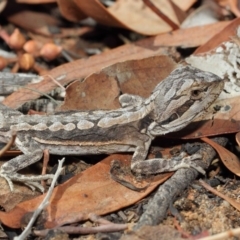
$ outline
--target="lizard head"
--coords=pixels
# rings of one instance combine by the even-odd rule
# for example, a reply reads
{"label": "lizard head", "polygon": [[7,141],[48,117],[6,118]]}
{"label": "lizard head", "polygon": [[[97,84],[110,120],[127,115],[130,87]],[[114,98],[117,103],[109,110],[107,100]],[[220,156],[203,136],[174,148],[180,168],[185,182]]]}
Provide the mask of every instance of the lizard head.
{"label": "lizard head", "polygon": [[161,135],[180,130],[186,126],[198,116],[204,113],[209,106],[215,101],[221,92],[224,86],[224,81],[219,77],[212,73],[200,70],[191,66],[181,66],[176,69],[165,79],[157,85],[153,92],[156,97],[154,99],[153,123],[148,128],[149,133],[154,136]]}

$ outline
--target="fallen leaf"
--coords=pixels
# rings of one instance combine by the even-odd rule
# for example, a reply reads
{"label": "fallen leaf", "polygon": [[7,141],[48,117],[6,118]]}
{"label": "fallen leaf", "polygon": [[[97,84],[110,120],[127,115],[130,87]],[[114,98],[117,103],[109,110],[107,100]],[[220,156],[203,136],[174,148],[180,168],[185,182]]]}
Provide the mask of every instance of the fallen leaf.
{"label": "fallen leaf", "polygon": [[[46,210],[48,214],[45,214],[44,224],[46,228],[51,228],[71,221],[77,214],[82,216],[82,220],[88,219],[88,214],[94,212],[95,214],[102,215],[119,210],[135,203],[146,196],[152,191],[161,183],[163,182],[172,175],[172,173],[162,174],[152,178],[149,187],[145,190],[141,192],[133,191],[112,180],[109,174],[111,162],[116,159],[122,161],[125,165],[129,165],[131,161],[132,155],[124,155],[116,154],[110,156],[79,174],[75,176],[63,184],[56,187],[51,197],[50,202]],[[24,215],[35,210],[46,194],[40,196],[28,201],[23,202],[19,204],[9,212],[0,212],[0,219],[2,223],[11,228],[20,228],[20,221]]]}
{"label": "fallen leaf", "polygon": [[56,0],[58,4],[59,8],[59,9],[61,13],[67,20],[76,22],[88,17],[77,7],[77,5],[74,0]]}
{"label": "fallen leaf", "polygon": [[219,156],[223,163],[230,171],[238,176],[240,176],[240,161],[238,157],[231,152],[229,151],[225,148],[208,138],[202,138],[200,139],[209,144],[216,150],[219,155]]}
{"label": "fallen leaf", "polygon": [[[145,35],[155,35],[159,33],[166,32],[170,31],[172,28],[160,17],[151,10],[143,1],[139,0],[132,1],[130,0],[119,0],[107,8],[101,2],[96,0],[82,1],[68,1],[58,0],[59,6],[64,17],[72,21],[79,21],[84,15],[92,18],[103,25],[126,28]],[[195,0],[187,0],[182,3],[177,1],[170,2],[165,0],[152,0],[152,2],[156,7],[160,11],[174,22],[178,24],[178,20],[179,10],[184,11],[188,10],[190,6],[194,4]]]}
{"label": "fallen leaf", "polygon": [[[86,59],[81,59],[70,63],[64,64],[49,71],[49,74],[52,78],[57,79],[60,84],[64,85],[68,84],[76,79],[80,79],[100,70],[105,67],[109,66],[118,62],[122,62],[127,60],[140,59],[157,55],[173,55],[174,51],[170,54],[168,49],[162,46],[181,46],[190,47],[197,46],[205,42],[224,27],[230,23],[228,22],[221,22],[219,23],[213,24],[203,27],[198,27],[186,29],[182,29],[175,31],[170,34],[162,34],[155,37],[148,38],[137,42],[133,44],[127,44],[122,46]],[[20,89],[7,97],[3,102],[7,106],[14,108],[18,108],[26,102],[39,98],[42,94],[25,89]],[[43,93],[47,93],[55,89],[57,86],[48,76],[44,76],[44,80],[39,83],[26,85],[30,89],[34,89]],[[193,34],[198,37],[193,38]]]}
{"label": "fallen leaf", "polygon": [[204,44],[197,49],[194,53],[196,55],[202,53],[208,52],[215,48],[219,46],[222,42],[229,41],[231,36],[233,36],[236,34],[236,30],[237,28],[240,24],[240,18],[235,18],[237,19],[232,20],[230,24],[228,25],[218,33],[215,35]]}
{"label": "fallen leaf", "polygon": [[[120,0],[115,2],[114,4],[107,8],[100,2],[96,0],[89,0],[87,1],[74,1],[74,3],[80,11],[79,13],[80,15],[84,14],[94,19],[98,22],[104,25],[126,28],[145,35],[155,35],[159,33],[166,32],[170,31],[172,28],[162,19],[149,8],[143,1],[139,0],[134,1],[128,0]],[[178,21],[174,10],[172,6],[168,1],[164,0],[157,1],[153,0],[154,5],[159,9],[174,22],[178,24]],[[66,4],[63,0],[59,2],[62,10]],[[69,19],[69,14],[62,11],[63,14]],[[70,19],[74,20],[74,16]]]}
{"label": "fallen leaf", "polygon": [[58,20],[51,16],[47,14],[39,12],[35,12],[27,10],[23,10],[9,16],[7,16],[8,21],[21,27],[24,29],[30,30],[37,33],[45,35],[51,35],[51,32],[49,30],[49,26],[55,26],[59,24],[60,23]]}
{"label": "fallen leaf", "polygon": [[118,98],[120,94],[120,90],[117,81],[113,77],[107,76],[102,70],[100,73],[91,75],[86,79],[82,82],[83,81],[76,81],[69,85],[66,90],[66,94],[64,99],[64,103],[60,106],[59,110],[63,111],[75,109],[87,110],[96,109],[112,109],[119,108],[119,103]]}
{"label": "fallen leaf", "polygon": [[120,92],[138,95],[147,98],[158,83],[170,74],[176,66],[176,63],[169,57],[165,55],[155,56],[143,59],[126,61],[127,62],[120,62],[105,68],[100,71],[89,76],[83,81],[77,81],[69,85],[66,91],[65,103],[61,106],[61,110],[80,109],[115,109],[120,107],[118,99]]}

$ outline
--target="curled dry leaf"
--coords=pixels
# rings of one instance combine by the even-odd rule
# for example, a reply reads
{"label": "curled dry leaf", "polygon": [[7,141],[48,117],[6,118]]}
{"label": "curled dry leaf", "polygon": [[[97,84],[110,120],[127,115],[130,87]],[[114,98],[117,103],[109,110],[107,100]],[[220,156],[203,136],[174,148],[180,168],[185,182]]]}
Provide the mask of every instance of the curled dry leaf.
{"label": "curled dry leaf", "polygon": [[225,148],[208,138],[201,138],[203,141],[209,144],[216,150],[219,155],[220,158],[225,166],[233,173],[238,176],[240,176],[240,161],[239,159],[236,155],[229,151]]}
{"label": "curled dry leaf", "polygon": [[[107,8],[99,1],[95,0],[81,1],[68,1],[58,0],[58,4],[62,10],[62,13],[67,19],[72,20],[78,19],[77,16],[77,10],[79,9],[80,18],[84,15],[91,17],[100,23],[105,25],[126,28],[137,32],[142,34],[149,35],[155,35],[159,33],[170,31],[171,27],[148,7],[144,3],[142,0],[121,0],[117,1],[111,6]],[[170,1],[164,0],[152,0],[153,4],[174,22],[177,24],[179,24],[175,11]],[[184,11],[191,6],[195,2],[191,0],[185,0],[183,6]],[[181,9],[181,3],[174,1],[175,4]],[[74,8],[74,15],[70,16],[73,6]],[[69,6],[71,10],[66,10]]]}

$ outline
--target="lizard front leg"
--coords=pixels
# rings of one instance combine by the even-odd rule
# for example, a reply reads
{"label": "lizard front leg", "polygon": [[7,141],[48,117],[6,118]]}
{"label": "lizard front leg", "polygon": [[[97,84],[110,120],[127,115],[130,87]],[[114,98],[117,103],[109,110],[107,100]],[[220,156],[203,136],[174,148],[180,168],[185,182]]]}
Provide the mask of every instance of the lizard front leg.
{"label": "lizard front leg", "polygon": [[189,168],[191,167],[195,169],[199,172],[205,175],[205,171],[200,167],[195,164],[194,161],[203,157],[199,154],[194,154],[190,156],[186,156],[186,152],[182,152],[179,156],[170,158],[171,159],[157,158],[145,160],[149,148],[151,143],[151,142],[150,138],[149,141],[144,144],[138,146],[136,149],[132,158],[131,165],[131,170],[136,173],[147,174],[154,174],[158,173],[175,171],[181,168]]}
{"label": "lizard front leg", "polygon": [[5,178],[9,185],[11,192],[14,189],[12,181],[15,181],[22,182],[34,190],[36,188],[43,192],[45,190],[42,186],[39,182],[39,181],[44,180],[51,178],[53,178],[54,174],[49,174],[37,176],[25,176],[21,174],[19,174],[16,172],[38,161],[42,158],[43,152],[42,150],[36,150],[29,153],[25,154],[14,158],[7,162],[2,165],[0,171],[0,176],[4,178]]}

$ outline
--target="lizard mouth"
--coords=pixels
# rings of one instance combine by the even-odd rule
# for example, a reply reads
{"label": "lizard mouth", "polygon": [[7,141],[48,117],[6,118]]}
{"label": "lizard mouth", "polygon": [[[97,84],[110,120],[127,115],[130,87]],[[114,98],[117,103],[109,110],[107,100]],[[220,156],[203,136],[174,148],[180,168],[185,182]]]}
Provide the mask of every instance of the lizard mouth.
{"label": "lizard mouth", "polygon": [[162,126],[167,125],[181,118],[191,107],[194,103],[194,101],[193,100],[189,100],[187,101],[179,107],[176,107],[176,109],[174,109],[172,114],[167,118],[164,120],[158,123]]}

